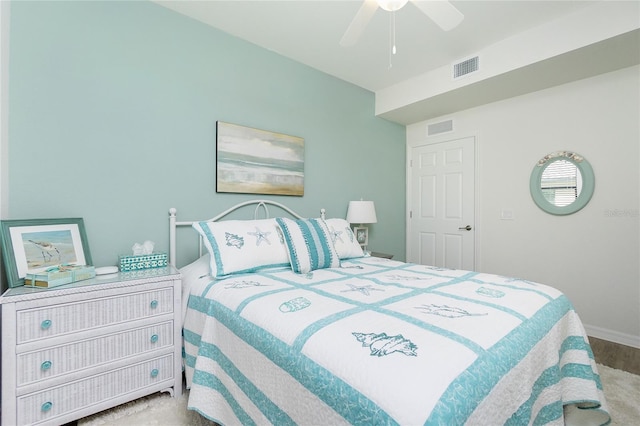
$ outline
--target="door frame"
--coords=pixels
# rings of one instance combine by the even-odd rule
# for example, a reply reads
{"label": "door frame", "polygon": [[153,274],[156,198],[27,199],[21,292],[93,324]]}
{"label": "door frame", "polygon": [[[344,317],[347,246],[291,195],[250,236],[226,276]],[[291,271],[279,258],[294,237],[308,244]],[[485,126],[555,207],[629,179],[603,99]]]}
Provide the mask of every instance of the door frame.
{"label": "door frame", "polygon": [[406,161],[405,172],[406,192],[405,221],[406,225],[405,230],[405,247],[406,259],[410,258],[411,253],[410,234],[410,227],[412,202],[411,198],[412,190],[411,172],[412,150],[417,147],[445,143],[467,138],[472,138],[474,147],[474,204],[473,208],[474,214],[474,227],[475,235],[473,245],[473,270],[478,270],[479,260],[479,242],[481,238],[481,226],[477,225],[480,223],[480,187],[478,178],[479,174],[479,158],[480,146],[478,142],[479,138],[477,134],[473,133],[469,134],[456,134],[454,131],[449,133],[428,138],[410,143],[408,137],[406,143]]}

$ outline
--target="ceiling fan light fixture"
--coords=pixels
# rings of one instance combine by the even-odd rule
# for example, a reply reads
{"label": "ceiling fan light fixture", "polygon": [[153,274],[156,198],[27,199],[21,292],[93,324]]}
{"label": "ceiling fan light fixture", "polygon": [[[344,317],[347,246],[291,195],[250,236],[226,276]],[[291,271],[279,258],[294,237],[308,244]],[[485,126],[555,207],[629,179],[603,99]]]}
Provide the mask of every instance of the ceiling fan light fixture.
{"label": "ceiling fan light fixture", "polygon": [[[340,45],[345,47],[352,46],[355,44],[376,12],[380,8],[391,13],[391,19],[393,20],[395,15],[395,11],[399,10],[405,6],[409,0],[362,0],[361,5],[340,41]],[[447,0],[429,1],[411,0],[414,5],[422,12],[439,26],[443,31],[448,31],[456,27],[464,19],[464,15]],[[392,27],[392,32],[396,31]]]}
{"label": "ceiling fan light fixture", "polygon": [[377,0],[379,7],[386,11],[393,12],[398,10],[405,6],[407,4],[408,0]]}

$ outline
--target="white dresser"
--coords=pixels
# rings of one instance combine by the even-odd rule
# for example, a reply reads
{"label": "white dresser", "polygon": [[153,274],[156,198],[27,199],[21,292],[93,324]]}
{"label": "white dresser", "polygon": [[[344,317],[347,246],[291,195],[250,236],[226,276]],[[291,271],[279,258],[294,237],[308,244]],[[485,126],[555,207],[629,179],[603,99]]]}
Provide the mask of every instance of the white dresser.
{"label": "white dresser", "polygon": [[38,289],[19,287],[8,290],[0,298],[2,313],[2,425],[63,424],[158,391],[167,391],[178,397],[182,392],[181,341],[181,283],[179,274],[172,266],[117,274],[83,281],[51,289]]}

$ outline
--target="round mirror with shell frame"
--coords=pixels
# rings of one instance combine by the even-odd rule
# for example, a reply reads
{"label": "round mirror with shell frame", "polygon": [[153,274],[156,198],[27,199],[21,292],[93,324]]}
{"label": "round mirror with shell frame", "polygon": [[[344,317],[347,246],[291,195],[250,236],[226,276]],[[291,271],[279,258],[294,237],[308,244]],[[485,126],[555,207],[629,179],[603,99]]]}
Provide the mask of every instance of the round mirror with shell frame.
{"label": "round mirror with shell frame", "polygon": [[595,179],[592,167],[586,159],[577,153],[569,151],[558,151],[549,154],[539,160],[532,170],[530,181],[530,192],[534,201],[543,211],[556,215],[566,215],[574,213],[583,208],[590,200],[593,194],[595,185]]}

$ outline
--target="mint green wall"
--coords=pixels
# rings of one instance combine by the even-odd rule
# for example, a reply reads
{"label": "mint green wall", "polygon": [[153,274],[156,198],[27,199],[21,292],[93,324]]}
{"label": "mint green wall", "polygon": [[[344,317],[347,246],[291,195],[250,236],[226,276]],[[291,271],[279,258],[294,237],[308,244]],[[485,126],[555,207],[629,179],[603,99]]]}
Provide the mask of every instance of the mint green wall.
{"label": "mint green wall", "polygon": [[[364,198],[375,200],[379,222],[370,228],[370,248],[394,254],[404,260],[405,234],[405,127],[374,117],[374,94],[230,36],[150,2],[55,2],[13,2],[11,7],[9,105],[9,219],[64,217],[83,217],[95,265],[115,264],[119,253],[128,253],[133,243],[152,239],[160,252],[168,249],[167,210],[176,206],[180,220],[192,220],[210,216],[236,203],[251,198],[269,198],[284,203],[306,216],[316,216],[323,206],[331,217],[345,217],[348,200]],[[305,197],[273,197],[215,193],[215,125],[216,119],[305,138]]]}

